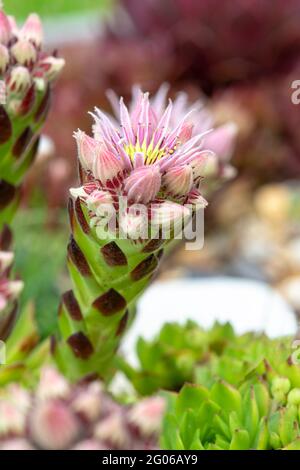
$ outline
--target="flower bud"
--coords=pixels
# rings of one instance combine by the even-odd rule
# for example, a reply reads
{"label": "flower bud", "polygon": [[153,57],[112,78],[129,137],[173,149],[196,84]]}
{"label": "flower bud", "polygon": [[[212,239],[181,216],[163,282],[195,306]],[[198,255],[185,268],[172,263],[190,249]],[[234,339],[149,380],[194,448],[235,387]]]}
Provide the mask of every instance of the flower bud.
{"label": "flower bud", "polygon": [[117,412],[110,415],[104,419],[96,426],[94,436],[101,441],[108,442],[117,447],[125,448],[128,444],[129,439],[128,435],[128,431],[126,428],[125,423],[121,414]]}
{"label": "flower bud", "polygon": [[116,157],[113,153],[103,148],[95,157],[93,163],[92,172],[95,178],[99,180],[105,187],[115,188],[119,186],[122,180],[124,167],[121,160]]}
{"label": "flower bud", "polygon": [[9,397],[9,401],[21,411],[25,413],[28,412],[32,404],[31,401],[32,403],[31,395],[29,391],[21,387],[22,386],[16,383],[12,383],[14,384],[9,385],[7,392]]}
{"label": "flower bud", "polygon": [[32,14],[30,15],[29,15],[19,34],[20,39],[25,39],[25,40],[33,42],[37,47],[41,47],[43,40],[43,33],[41,20],[37,14]]}
{"label": "flower bud", "polygon": [[3,271],[1,272],[5,271],[8,267],[10,267],[13,261],[14,255],[12,252],[6,252],[0,251],[0,272]]}
{"label": "flower bud", "polygon": [[86,201],[87,206],[90,211],[97,213],[95,214],[101,217],[103,214],[103,209],[108,210],[106,209],[112,210],[113,208],[113,200],[112,196],[109,192],[100,190],[96,190],[91,193],[91,194],[87,196]]}
{"label": "flower bud", "polygon": [[7,47],[1,44],[0,45],[0,74],[3,74],[6,70],[9,63],[10,58],[9,57],[9,53]]}
{"label": "flower bud", "polygon": [[221,173],[221,177],[226,181],[227,181],[231,180],[237,176],[237,169],[233,166],[229,164],[226,164],[223,168]]}
{"label": "flower bud", "polygon": [[140,431],[143,435],[148,436],[159,433],[166,405],[165,400],[161,397],[151,397],[143,400],[133,406],[129,413],[129,419]]}
{"label": "flower bud", "polygon": [[0,10],[0,43],[5,45],[8,44],[9,41],[11,37],[11,29],[10,24],[8,18],[2,10]]}
{"label": "flower bud", "polygon": [[221,167],[220,162],[218,157],[215,153],[211,153],[209,157],[206,161],[205,165],[203,165],[202,170],[201,176],[205,178],[214,178],[218,177],[221,171]]}
{"label": "flower bud", "polygon": [[46,400],[52,398],[65,398],[69,395],[70,391],[70,387],[68,383],[63,376],[58,373],[57,370],[52,367],[44,367],[42,371],[39,383],[36,391],[36,395],[39,400]]}
{"label": "flower bud", "polygon": [[65,404],[59,401],[50,400],[52,401],[43,401],[36,406],[31,416],[30,425],[30,433],[33,439],[41,449],[58,450],[68,448],[73,442],[79,434],[79,424],[76,417]]}
{"label": "flower bud", "polygon": [[19,435],[23,433],[25,429],[25,423],[26,419],[25,417],[25,413],[7,399],[0,399],[0,414],[1,418],[0,423],[0,437],[11,434],[15,435]]}
{"label": "flower bud", "polygon": [[155,229],[161,228],[164,231],[171,231],[178,228],[182,228],[183,224],[187,218],[191,215],[191,211],[186,207],[179,204],[168,201],[163,202],[154,204],[151,204],[150,212],[151,216],[151,226]]}
{"label": "flower bud", "polygon": [[103,408],[103,403],[101,394],[102,390],[100,383],[94,382],[87,387],[87,389],[80,391],[77,397],[73,401],[71,405],[75,412],[82,416],[90,422],[96,421],[99,417]]}
{"label": "flower bud", "polygon": [[201,152],[192,160],[191,165],[193,172],[193,178],[194,182],[199,182],[201,178],[203,178],[206,171],[206,167],[210,165],[210,159],[214,159],[215,155],[213,152],[206,151],[202,151],[204,152]]}
{"label": "flower bud", "polygon": [[8,287],[8,294],[11,299],[13,299],[17,298],[23,289],[24,287],[24,283],[21,281],[10,281]]}
{"label": "flower bud", "polygon": [[194,206],[195,210],[203,209],[207,207],[208,203],[204,197],[201,194],[198,189],[194,189],[188,194],[187,198],[186,203]]}
{"label": "flower bud", "polygon": [[95,156],[98,155],[103,147],[103,144],[89,136],[84,132],[80,130],[73,134],[77,143],[78,155],[79,160],[81,164],[84,169],[92,171],[93,164]]}
{"label": "flower bud", "polygon": [[204,142],[205,147],[210,150],[214,152],[220,159],[224,161],[228,160],[231,156],[233,152],[235,144],[237,132],[237,126],[233,123],[228,123],[218,128],[206,136]]}
{"label": "flower bud", "polygon": [[123,214],[119,217],[119,226],[122,239],[123,238],[129,238],[133,240],[137,240],[141,238],[147,238],[148,232],[148,215],[147,211],[138,210],[136,211],[131,208],[129,211]]}
{"label": "flower bud", "polygon": [[18,32],[18,28],[16,20],[14,16],[9,15],[7,16],[11,31],[11,33],[15,36],[17,36]]}
{"label": "flower bud", "polygon": [[159,169],[157,166],[144,166],[133,171],[128,178],[124,181],[124,189],[127,194],[129,201],[134,201],[132,202],[146,204],[154,199],[160,189],[161,183],[161,177]]}
{"label": "flower bud", "polygon": [[163,183],[166,190],[169,194],[175,197],[179,197],[185,195],[191,190],[193,182],[193,174],[191,166],[187,165],[184,166],[171,168],[165,175],[163,178]]}
{"label": "flower bud", "polygon": [[35,74],[36,76],[45,78],[49,81],[51,81],[55,80],[65,65],[65,60],[62,58],[58,58],[51,56],[50,56],[43,59],[39,62],[37,67],[37,71]]}
{"label": "flower bud", "polygon": [[22,66],[15,66],[11,71],[7,80],[7,85],[11,92],[19,93],[23,93],[27,91],[31,83],[31,78],[30,73],[27,68],[26,68]]}
{"label": "flower bud", "polygon": [[70,191],[69,189],[71,196],[73,196],[76,200],[79,197],[85,199],[87,196],[88,195],[85,190],[84,186],[80,186],[82,187],[74,188],[70,188]]}
{"label": "flower bud", "polygon": [[37,52],[34,46],[31,42],[24,40],[18,40],[11,49],[12,54],[16,60],[19,64],[28,66],[32,64],[36,61],[37,57]]}

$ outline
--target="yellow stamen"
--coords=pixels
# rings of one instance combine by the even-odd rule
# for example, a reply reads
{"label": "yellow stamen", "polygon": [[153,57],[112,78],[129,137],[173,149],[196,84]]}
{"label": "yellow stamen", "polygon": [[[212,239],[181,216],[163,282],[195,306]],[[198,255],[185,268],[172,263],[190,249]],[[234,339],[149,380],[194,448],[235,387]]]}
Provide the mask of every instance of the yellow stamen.
{"label": "yellow stamen", "polygon": [[131,144],[124,147],[125,150],[132,162],[134,161],[134,157],[136,153],[142,153],[144,156],[144,162],[149,165],[159,160],[167,154],[172,155],[176,150],[180,144],[178,140],[172,149],[162,149],[157,145],[153,149],[153,141],[147,146],[145,139],[141,146],[139,142],[134,145]]}

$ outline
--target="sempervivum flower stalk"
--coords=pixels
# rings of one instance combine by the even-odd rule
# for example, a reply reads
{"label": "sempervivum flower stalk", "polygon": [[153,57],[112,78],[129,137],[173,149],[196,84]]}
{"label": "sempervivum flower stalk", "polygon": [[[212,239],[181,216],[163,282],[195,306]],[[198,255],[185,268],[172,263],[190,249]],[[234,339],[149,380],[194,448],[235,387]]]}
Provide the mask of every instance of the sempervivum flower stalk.
{"label": "sempervivum flower stalk", "polygon": [[0,6],[0,83],[1,87],[0,108],[0,225],[9,222],[18,202],[18,188],[27,169],[35,157],[38,145],[38,134],[45,120],[49,107],[51,95],[51,85],[58,75],[64,65],[64,60],[53,55],[45,53],[43,49],[43,33],[41,21],[36,14],[31,14],[19,30],[13,17],[7,16]]}
{"label": "sempervivum flower stalk", "polygon": [[57,344],[54,353],[60,368],[73,379],[95,371],[105,378],[111,374],[113,357],[124,332],[133,319],[135,302],[149,283],[158,268],[164,248],[175,236],[180,237],[184,223],[189,221],[197,209],[206,207],[206,202],[200,193],[202,177],[206,161],[214,154],[205,148],[205,139],[211,120],[196,102],[194,111],[186,106],[186,95],[179,95],[176,100],[165,106],[167,88],[163,87],[151,101],[148,94],[135,89],[133,101],[129,109],[125,105],[122,98],[118,104],[115,95],[110,95],[117,118],[110,118],[99,110],[95,111],[94,137],[90,137],[80,130],[75,135],[78,146],[80,173],[82,186],[72,190],[69,210],[72,233],[68,249],[68,263],[73,289],[64,294],[59,314],[59,324],[63,341]]}
{"label": "sempervivum flower stalk", "polygon": [[52,367],[44,367],[41,371],[40,379],[35,391],[31,392],[16,384],[12,384],[0,391],[0,450],[21,450],[34,449],[61,450],[65,449],[80,450],[138,450],[157,449],[158,435],[160,429],[165,406],[164,400],[160,397],[150,397],[132,406],[123,406],[113,401],[111,397],[104,393],[101,382],[94,381],[72,385]]}
{"label": "sempervivum flower stalk", "polygon": [[10,273],[14,255],[10,250],[11,240],[11,234],[8,228],[5,226],[0,235],[0,340],[4,341],[8,338],[16,320],[18,307],[17,302],[17,298],[23,287],[23,282],[16,280],[12,280]]}

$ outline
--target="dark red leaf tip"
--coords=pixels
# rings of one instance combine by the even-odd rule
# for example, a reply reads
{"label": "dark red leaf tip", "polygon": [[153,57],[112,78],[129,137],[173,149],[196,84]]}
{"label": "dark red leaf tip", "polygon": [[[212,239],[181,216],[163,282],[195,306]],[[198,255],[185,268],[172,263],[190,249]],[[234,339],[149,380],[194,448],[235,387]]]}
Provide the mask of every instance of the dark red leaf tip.
{"label": "dark red leaf tip", "polygon": [[101,248],[101,252],[105,261],[107,265],[114,267],[115,266],[126,266],[127,264],[127,259],[124,253],[123,252],[115,242],[111,242]]}
{"label": "dark red leaf tip", "polygon": [[148,242],[143,249],[142,252],[147,253],[151,253],[155,251],[161,247],[164,242],[164,240],[162,239],[156,238],[158,239],[153,239]]}
{"label": "dark red leaf tip", "polygon": [[116,333],[116,335],[117,337],[122,335],[126,329],[129,317],[129,311],[127,310],[124,315],[121,319],[118,326]]}
{"label": "dark red leaf tip", "polygon": [[72,319],[76,321],[80,321],[83,319],[81,311],[78,303],[72,290],[69,290],[63,294],[62,299],[63,303],[69,314]]}
{"label": "dark red leaf tip", "polygon": [[113,289],[111,289],[96,299],[93,303],[93,307],[100,311],[104,316],[110,316],[115,314],[119,312],[124,309],[125,309],[126,305],[126,301],[123,296]]}
{"label": "dark red leaf tip", "polygon": [[37,122],[46,117],[47,114],[50,107],[51,97],[51,91],[49,85],[36,111],[34,117],[35,122]]}
{"label": "dark red leaf tip", "polygon": [[73,351],[75,356],[80,359],[86,360],[93,354],[94,350],[93,346],[89,340],[82,332],[79,332],[72,335],[68,338],[67,343],[69,344]]}
{"label": "dark red leaf tip", "polygon": [[12,134],[12,124],[10,118],[3,105],[0,105],[0,144],[4,144],[5,143],[11,138]]}
{"label": "dark red leaf tip", "polygon": [[27,149],[30,142],[33,136],[33,133],[30,127],[27,127],[21,134],[16,141],[13,147],[12,152],[13,156],[17,158],[18,160],[24,154]]}
{"label": "dark red leaf tip", "polygon": [[74,264],[80,273],[84,276],[91,276],[91,271],[89,266],[85,258],[85,257],[80,248],[77,244],[73,237],[71,235],[70,241],[68,247],[68,254],[71,260]]}
{"label": "dark red leaf tip", "polygon": [[146,276],[152,274],[155,269],[156,269],[158,265],[158,261],[155,255],[153,254],[147,258],[137,265],[131,273],[131,277],[133,281],[138,281],[145,277]]}
{"label": "dark red leaf tip", "polygon": [[77,198],[75,202],[75,210],[77,219],[79,224],[81,228],[85,234],[89,234],[90,232],[90,228],[87,222],[81,206],[81,203],[80,198]]}
{"label": "dark red leaf tip", "polygon": [[12,185],[4,180],[0,180],[0,210],[2,210],[6,208],[13,200],[16,194],[16,188]]}

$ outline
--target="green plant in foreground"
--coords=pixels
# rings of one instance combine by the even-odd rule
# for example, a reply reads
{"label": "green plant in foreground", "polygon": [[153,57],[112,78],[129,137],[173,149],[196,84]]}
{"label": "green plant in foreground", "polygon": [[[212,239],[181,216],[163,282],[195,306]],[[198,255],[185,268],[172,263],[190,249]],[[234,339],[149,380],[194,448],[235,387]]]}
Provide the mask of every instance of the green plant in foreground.
{"label": "green plant in foreground", "polygon": [[35,311],[33,305],[29,303],[21,312],[19,318],[5,344],[5,364],[0,365],[0,388],[9,383],[15,382],[22,383],[27,386],[32,386],[40,368],[51,360],[50,351],[51,344],[49,339],[42,341],[37,328],[35,318]]}
{"label": "green plant in foreground", "polygon": [[0,4],[0,230],[4,223],[10,223],[19,201],[19,191],[20,185],[28,168],[33,161],[38,148],[39,134],[48,112],[51,98],[51,85],[60,72],[64,65],[64,60],[53,55],[45,53],[42,47],[43,43],[43,35],[42,24],[37,14],[30,14],[23,27],[19,29],[14,18],[5,14]]}
{"label": "green plant in foreground", "polygon": [[[215,165],[215,156],[211,151],[203,150],[207,128],[206,114],[196,105],[193,115],[184,94],[165,106],[167,88],[163,87],[151,101],[148,93],[136,92],[129,112],[122,99],[116,109],[117,121],[96,109],[93,139],[79,130],[75,135],[78,146],[81,188],[71,189],[72,198],[69,205],[70,222],[72,233],[68,249],[68,266],[72,282],[72,289],[63,295],[58,319],[61,336],[54,349],[54,356],[60,369],[73,380],[92,372],[100,374],[106,380],[112,373],[115,354],[124,333],[135,317],[135,302],[148,285],[157,270],[166,245],[182,232],[183,225],[188,223],[196,212],[207,205],[199,190],[206,161],[210,171],[218,178],[224,169],[224,165]],[[231,127],[223,126],[222,132],[212,133],[209,140],[211,147],[226,148],[235,136]],[[114,95],[111,102],[116,105]],[[210,157],[214,163],[210,167]]]}
{"label": "green plant in foreground", "polygon": [[244,450],[251,449],[260,450],[283,449],[300,450],[300,366],[295,366],[293,382],[286,376],[279,376],[269,365],[265,365],[262,375],[258,373],[250,378],[245,379],[239,386],[234,386],[222,380],[216,379],[210,388],[199,385],[185,384],[178,395],[169,396],[169,411],[165,417],[161,442],[163,448],[167,449],[210,450]]}
{"label": "green plant in foreground", "polygon": [[117,403],[104,391],[101,382],[96,380],[78,383],[73,386],[53,368],[48,366],[41,370],[40,377],[34,391],[22,387],[18,384],[12,384],[0,390],[0,450],[28,450],[39,449],[60,450],[64,449],[89,450],[156,449],[165,404],[164,398],[159,397],[151,397],[129,406],[124,406]]}
{"label": "green plant in foreground", "polygon": [[[166,325],[157,339],[147,345],[149,362],[151,352],[159,345],[161,349],[156,358],[156,368],[151,376],[148,362],[147,371],[152,379],[161,366],[170,363],[169,381],[182,376],[182,372],[187,370],[181,363],[172,363],[171,358],[178,358],[182,352],[186,355],[190,350],[189,375],[194,383],[182,383],[179,393],[168,392],[169,406],[164,422],[161,444],[164,449],[212,450],[281,449],[300,449],[300,364],[297,350],[293,350],[292,338],[269,339],[266,335],[249,333],[238,336],[228,324],[223,326],[218,324],[206,332],[190,321],[185,326],[173,325]],[[146,371],[138,371],[139,387],[145,393],[154,382],[148,381]],[[171,344],[176,339],[172,352],[166,348],[166,343]],[[169,337],[165,336],[167,331],[174,333]],[[187,338],[191,339],[191,344],[187,346]],[[155,385],[162,384],[162,377]],[[180,332],[185,339],[180,341]],[[197,338],[196,344],[192,338]],[[152,386],[151,392],[156,388]]]}

